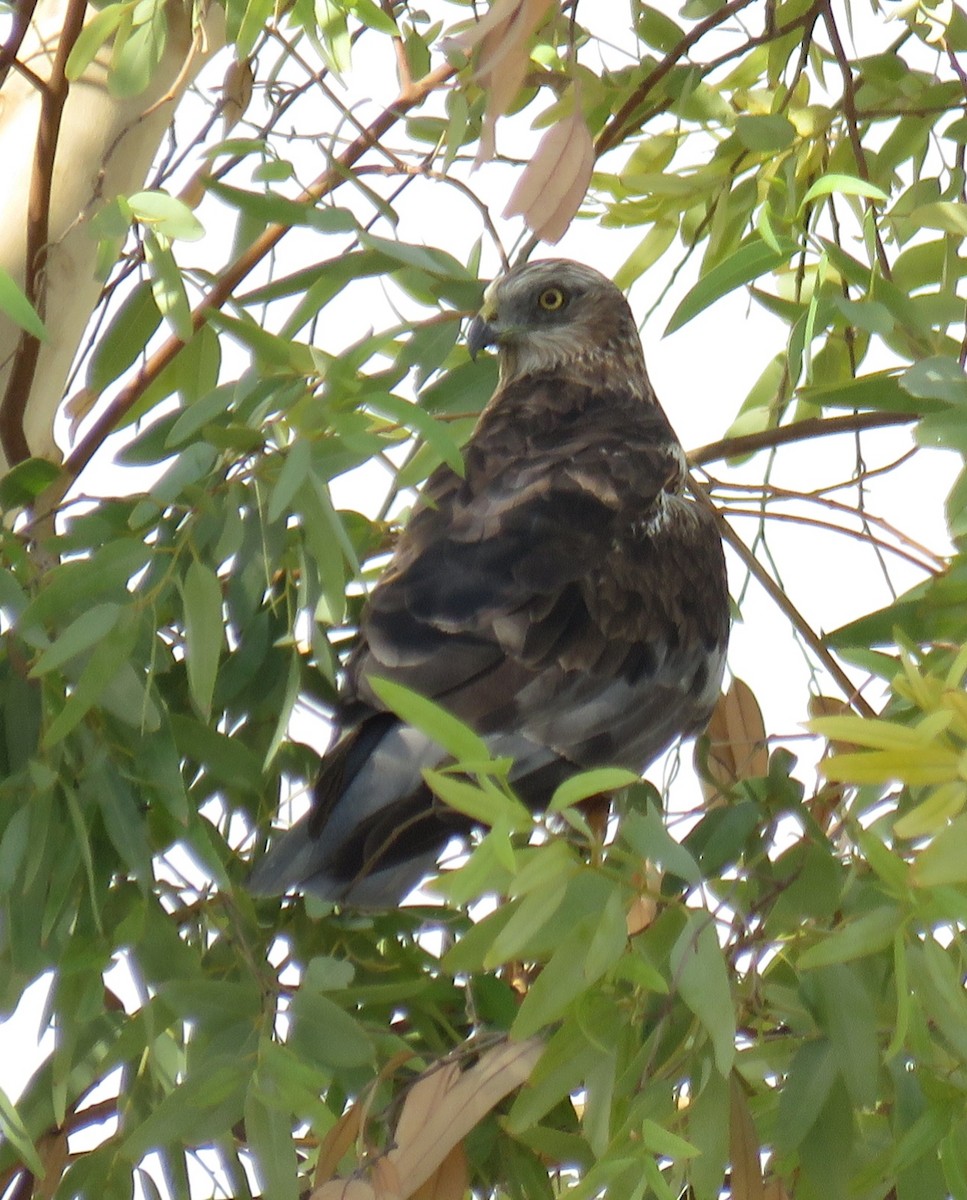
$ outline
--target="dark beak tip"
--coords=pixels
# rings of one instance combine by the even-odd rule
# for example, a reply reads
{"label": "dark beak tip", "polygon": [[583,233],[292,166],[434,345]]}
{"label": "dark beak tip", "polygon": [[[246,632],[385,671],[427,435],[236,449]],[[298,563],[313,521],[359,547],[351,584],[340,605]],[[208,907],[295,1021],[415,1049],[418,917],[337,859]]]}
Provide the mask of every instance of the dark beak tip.
{"label": "dark beak tip", "polygon": [[477,315],[471,320],[467,330],[466,341],[471,359],[475,360],[482,349],[488,346],[493,345],[496,339],[494,329],[481,315]]}

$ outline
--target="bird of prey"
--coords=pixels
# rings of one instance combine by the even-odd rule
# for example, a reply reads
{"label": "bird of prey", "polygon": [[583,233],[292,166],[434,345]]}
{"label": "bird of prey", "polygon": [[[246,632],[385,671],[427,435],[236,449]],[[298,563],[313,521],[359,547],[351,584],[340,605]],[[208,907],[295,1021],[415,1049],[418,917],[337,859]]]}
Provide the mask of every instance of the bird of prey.
{"label": "bird of prey", "polygon": [[361,618],[358,647],[347,664],[337,738],[322,763],[309,813],[272,845],[250,876],[249,889],[264,896],[296,888],[339,903],[364,907],[392,907],[430,871],[445,843],[471,823],[433,797],[420,772],[447,759],[440,746],[387,711],[369,684],[373,676],[396,681],[440,704],[483,736],[495,756],[514,758],[509,780],[527,805],[539,812],[561,781],[580,769],[613,764],[641,771],[677,738],[703,729],[720,690],[728,635],[728,600],[723,551],[713,515],[683,494],[687,471],[682,449],[651,388],[632,311],[618,288],[595,269],[564,259],[521,264],[491,284],[467,335],[471,354],[496,345],[500,380],[465,449],[463,477],[444,464],[431,475]]}

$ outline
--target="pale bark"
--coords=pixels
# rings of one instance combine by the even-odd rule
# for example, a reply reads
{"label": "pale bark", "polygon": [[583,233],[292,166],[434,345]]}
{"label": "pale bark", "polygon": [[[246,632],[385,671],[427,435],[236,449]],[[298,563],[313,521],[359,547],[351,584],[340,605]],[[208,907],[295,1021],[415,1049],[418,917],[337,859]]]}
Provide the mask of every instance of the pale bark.
{"label": "pale bark", "polygon": [[[46,252],[35,301],[50,333],[32,369],[23,362],[22,330],[0,316],[0,394],[4,399],[4,441],[8,452],[21,426],[26,449],[32,454],[60,461],[53,435],[54,419],[72,363],[103,285],[95,276],[96,244],[90,222],[101,206],[118,195],[140,190],[182,94],[205,61],[224,44],[223,10],[212,5],[200,30],[192,34],[190,5],[173,0],[169,5],[169,32],[165,52],[146,91],[134,97],[112,97],[107,86],[108,47],[104,48],[80,80],[70,83],[56,140],[48,215]],[[36,81],[13,66],[0,93],[0,195],[0,264],[30,293],[27,277],[31,187],[34,191],[34,220],[37,212],[37,139],[43,127],[41,90]],[[37,79],[49,82],[72,0],[40,0],[17,58]],[[0,452],[0,467],[6,466],[12,454]]]}

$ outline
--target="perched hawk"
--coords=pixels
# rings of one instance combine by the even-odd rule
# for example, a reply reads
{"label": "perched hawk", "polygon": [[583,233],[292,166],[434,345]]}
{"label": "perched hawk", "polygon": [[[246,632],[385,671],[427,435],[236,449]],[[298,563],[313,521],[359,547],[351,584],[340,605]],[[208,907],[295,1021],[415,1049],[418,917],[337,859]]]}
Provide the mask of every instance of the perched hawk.
{"label": "perched hawk", "polygon": [[682,495],[686,471],[683,451],[651,389],[632,312],[619,290],[596,270],[564,259],[520,265],[491,285],[467,335],[471,354],[490,344],[498,348],[501,381],[465,450],[465,477],[442,465],[433,473],[362,616],[359,646],[347,666],[338,737],[322,764],[310,813],[273,844],[249,878],[255,894],[276,894],[295,887],[336,902],[371,907],[393,906],[430,871],[447,840],[471,823],[433,798],[420,773],[446,759],[438,745],[385,711],[369,685],[371,676],[389,678],[433,699],[484,736],[494,754],[515,759],[510,781],[526,804],[539,811],[560,782],[578,769],[609,764],[642,770],[677,737],[702,730],[720,690],[728,633],[727,588],[721,543],[711,514]]}

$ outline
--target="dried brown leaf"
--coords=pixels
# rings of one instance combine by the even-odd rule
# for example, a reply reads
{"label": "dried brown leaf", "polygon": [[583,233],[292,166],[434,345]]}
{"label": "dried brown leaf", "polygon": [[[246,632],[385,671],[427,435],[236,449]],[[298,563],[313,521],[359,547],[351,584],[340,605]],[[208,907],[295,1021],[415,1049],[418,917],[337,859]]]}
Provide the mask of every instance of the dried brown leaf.
{"label": "dried brown leaf", "polygon": [[396,1127],[394,1141],[398,1147],[411,1142],[428,1122],[458,1081],[461,1072],[458,1064],[454,1060],[430,1070],[411,1087],[404,1102]]}
{"label": "dried brown leaf", "polygon": [[740,780],[760,777],[768,774],[768,754],[765,728],[758,702],[748,685],[736,677],[727,692],[722,694],[714,709],[706,730],[709,746],[707,761],[707,776],[701,780],[707,805],[714,806],[727,802],[725,794]]}
{"label": "dried brown leaf", "polygon": [[469,1185],[469,1171],[465,1152],[462,1143],[458,1143],[451,1151],[432,1175],[412,1195],[412,1200],[463,1200]]}
{"label": "dried brown leaf", "polygon": [[462,1073],[445,1092],[438,1092],[439,1100],[432,1112],[425,1109],[425,1097],[420,1097],[419,1108],[425,1115],[424,1123],[417,1128],[415,1120],[407,1128],[413,1132],[406,1141],[397,1133],[396,1146],[387,1156],[398,1170],[402,1195],[408,1197],[434,1173],[449,1154],[492,1108],[511,1091],[526,1081],[543,1050],[543,1042],[536,1037],[522,1042],[505,1042],[484,1053],[473,1067]]}
{"label": "dried brown leaf", "polygon": [[321,1145],[313,1183],[316,1188],[333,1178],[340,1161],[359,1134],[363,1110],[360,1105],[356,1104],[347,1109],[327,1133]]}
{"label": "dried brown leaf", "polygon": [[63,412],[69,419],[69,436],[72,442],[76,439],[78,429],[83,420],[88,416],[100,397],[100,392],[88,387],[82,387],[70,397],[64,406]]}
{"label": "dried brown leaf", "polygon": [[505,218],[520,214],[536,235],[546,242],[554,243],[562,237],[585,195],[593,171],[594,159],[593,140],[583,115],[576,103],[572,113],[548,129],[514,189],[503,214]]}
{"label": "dried brown leaf", "polygon": [[730,1081],[730,1124],[731,1194],[732,1200],[765,1200],[765,1196],[760,1156],[760,1144],[744,1089],[734,1072]]}
{"label": "dried brown leaf", "polygon": [[340,1179],[333,1179],[311,1193],[310,1200],[382,1200],[368,1182],[355,1178],[350,1180]]}
{"label": "dried brown leaf", "polygon": [[[819,826],[825,831],[829,829],[832,816],[839,811],[847,789],[846,784],[826,782],[807,802],[807,807]],[[811,719],[852,714],[853,710],[847,701],[838,698],[820,695],[809,697],[808,712]],[[829,742],[827,753],[849,753],[860,749],[853,743],[837,740]]]}
{"label": "dried brown leaf", "polygon": [[640,895],[632,902],[626,917],[627,936],[632,937],[650,927],[654,920],[657,913],[657,903],[653,897],[646,895]]}
{"label": "dried brown leaf", "polygon": [[251,61],[247,59],[233,61],[228,67],[222,86],[222,105],[221,112],[225,134],[241,119],[248,107],[253,93],[254,73]]}
{"label": "dried brown leaf", "polygon": [[402,1184],[397,1166],[387,1154],[377,1160],[373,1169],[371,1181],[377,1200],[403,1200],[411,1194],[408,1189],[404,1195]]}
{"label": "dried brown leaf", "polygon": [[530,59],[530,40],[555,0],[497,0],[484,17],[462,34],[452,39],[452,43],[469,55],[477,55],[473,76],[488,96],[476,161],[477,165],[492,158],[494,153],[494,127],[496,120],[508,110],[524,82]]}

